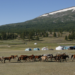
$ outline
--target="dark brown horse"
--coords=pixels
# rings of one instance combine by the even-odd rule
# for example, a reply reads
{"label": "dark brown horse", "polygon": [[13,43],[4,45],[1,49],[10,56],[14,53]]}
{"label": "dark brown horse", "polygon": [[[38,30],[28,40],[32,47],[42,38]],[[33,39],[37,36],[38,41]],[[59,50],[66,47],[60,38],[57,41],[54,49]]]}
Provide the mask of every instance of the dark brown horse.
{"label": "dark brown horse", "polygon": [[62,57],[61,55],[61,60],[66,61],[67,62],[66,58],[69,58],[69,55],[63,55]]}
{"label": "dark brown horse", "polygon": [[28,56],[26,55],[20,55],[22,56],[18,57],[18,61],[24,60],[25,62],[27,60]]}
{"label": "dark brown horse", "polygon": [[56,61],[60,61],[61,63],[61,60],[66,61],[68,61],[65,59],[70,57],[69,56],[65,54],[59,54],[55,56],[54,57]]}
{"label": "dark brown horse", "polygon": [[52,58],[56,59],[54,60],[56,61],[60,61],[61,63],[61,59],[60,56],[53,56]]}
{"label": "dark brown horse", "polygon": [[3,57],[4,61],[4,64],[6,60],[9,60],[9,63],[12,58],[14,59],[14,57],[12,56],[8,57]]}

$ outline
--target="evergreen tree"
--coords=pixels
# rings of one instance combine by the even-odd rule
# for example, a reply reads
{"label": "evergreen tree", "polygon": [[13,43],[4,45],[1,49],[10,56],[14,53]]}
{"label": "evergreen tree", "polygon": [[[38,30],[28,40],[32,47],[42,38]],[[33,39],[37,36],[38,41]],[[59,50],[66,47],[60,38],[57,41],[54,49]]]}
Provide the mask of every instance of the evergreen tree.
{"label": "evergreen tree", "polygon": [[65,36],[65,40],[68,40],[68,38],[69,37]]}
{"label": "evergreen tree", "polygon": [[36,40],[39,40],[39,37],[37,35]]}
{"label": "evergreen tree", "polygon": [[73,38],[72,34],[69,34],[68,38],[69,40],[73,40]]}
{"label": "evergreen tree", "polygon": [[2,32],[1,34],[2,36],[2,40],[6,40],[7,38],[7,36],[5,32]]}
{"label": "evergreen tree", "polygon": [[56,37],[56,32],[54,32],[53,36]]}
{"label": "evergreen tree", "polygon": [[46,33],[46,37],[48,37],[48,33]]}

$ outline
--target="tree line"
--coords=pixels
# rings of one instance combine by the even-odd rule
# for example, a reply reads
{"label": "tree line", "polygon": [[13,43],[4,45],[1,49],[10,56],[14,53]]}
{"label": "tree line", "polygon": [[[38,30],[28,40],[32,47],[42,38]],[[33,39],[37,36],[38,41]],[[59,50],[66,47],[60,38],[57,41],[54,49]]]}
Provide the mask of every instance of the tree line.
{"label": "tree line", "polygon": [[[31,31],[24,30],[26,31],[21,31],[16,33],[15,31],[15,33],[9,32],[0,32],[0,40],[9,40],[18,39],[22,39],[23,41],[27,39],[29,41],[34,40],[38,40],[39,42],[41,36],[42,38],[45,37],[50,37],[50,34],[53,38],[54,37],[58,38],[56,37],[62,37],[64,31],[60,30],[57,32],[55,30],[53,31],[51,30],[47,31],[43,30],[39,30],[35,31],[36,30],[29,30]],[[74,40],[75,38],[75,33],[73,29],[71,32],[68,32],[70,33],[63,38],[67,41],[70,40]]]}

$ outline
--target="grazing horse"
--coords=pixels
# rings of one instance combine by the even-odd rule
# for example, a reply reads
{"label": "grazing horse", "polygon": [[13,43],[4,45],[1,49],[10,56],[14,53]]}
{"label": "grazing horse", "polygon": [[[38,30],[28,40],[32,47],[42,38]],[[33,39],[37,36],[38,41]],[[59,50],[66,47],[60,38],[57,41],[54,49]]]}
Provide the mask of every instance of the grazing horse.
{"label": "grazing horse", "polygon": [[5,64],[5,60],[9,60],[9,63],[12,58],[14,59],[14,57],[12,56],[8,57],[3,57],[4,61]]}
{"label": "grazing horse", "polygon": [[48,57],[46,56],[42,56],[41,59],[43,61],[48,61]]}
{"label": "grazing horse", "polygon": [[75,58],[75,55],[71,55],[72,62]]}

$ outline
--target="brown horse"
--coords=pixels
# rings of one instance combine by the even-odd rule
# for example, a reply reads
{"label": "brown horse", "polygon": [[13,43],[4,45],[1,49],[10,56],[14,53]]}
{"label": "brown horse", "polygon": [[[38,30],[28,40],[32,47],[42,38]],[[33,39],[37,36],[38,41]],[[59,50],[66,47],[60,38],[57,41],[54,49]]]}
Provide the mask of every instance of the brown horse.
{"label": "brown horse", "polygon": [[25,60],[26,61],[28,57],[27,55],[21,55],[20,58],[19,56],[17,61]]}
{"label": "brown horse", "polygon": [[34,55],[31,55],[27,57],[29,60],[30,61],[34,61],[35,57]]}
{"label": "brown horse", "polygon": [[61,63],[61,59],[60,56],[54,56],[52,57],[56,60],[54,61],[60,61]]}
{"label": "brown horse", "polygon": [[63,60],[68,61],[65,59],[70,57],[64,53],[65,54],[59,54],[55,56],[54,57],[56,61],[60,61],[61,63],[61,60],[65,61]]}
{"label": "brown horse", "polygon": [[40,61],[42,56],[40,55],[36,55],[38,56],[34,56],[35,61],[38,59]]}
{"label": "brown horse", "polygon": [[9,63],[12,58],[14,59],[14,57],[12,56],[8,57],[3,57],[4,61],[5,64],[5,60],[9,60]]}
{"label": "brown horse", "polygon": [[71,55],[72,62],[75,58],[75,55]]}
{"label": "brown horse", "polygon": [[18,55],[11,55],[12,58],[13,56],[14,60],[17,56],[18,59]]}

